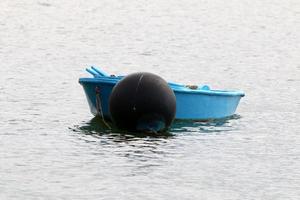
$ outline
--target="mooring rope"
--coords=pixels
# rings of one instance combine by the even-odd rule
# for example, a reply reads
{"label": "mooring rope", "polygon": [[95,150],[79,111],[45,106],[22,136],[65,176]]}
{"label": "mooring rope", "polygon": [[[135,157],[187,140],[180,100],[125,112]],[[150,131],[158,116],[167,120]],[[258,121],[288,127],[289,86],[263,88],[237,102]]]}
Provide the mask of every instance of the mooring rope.
{"label": "mooring rope", "polygon": [[110,130],[111,128],[111,126],[105,121],[102,109],[101,103],[100,92],[100,88],[98,87],[96,87],[96,102],[97,116],[99,116],[102,120],[106,127],[107,126]]}

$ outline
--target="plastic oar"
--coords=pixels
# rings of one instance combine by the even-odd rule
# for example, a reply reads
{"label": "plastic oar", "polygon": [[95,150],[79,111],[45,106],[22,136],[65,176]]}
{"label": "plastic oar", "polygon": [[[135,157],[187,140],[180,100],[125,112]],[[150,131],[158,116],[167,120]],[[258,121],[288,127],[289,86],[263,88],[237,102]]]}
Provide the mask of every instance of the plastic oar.
{"label": "plastic oar", "polygon": [[[93,66],[91,66],[91,69],[88,69],[87,67],[86,71],[93,75],[95,78],[100,77],[107,77],[111,78],[111,76],[109,74],[98,68]],[[186,87],[182,84],[180,84],[172,82],[168,82],[169,86],[174,87]],[[125,76],[118,76],[115,78],[120,78],[120,79],[124,77]]]}
{"label": "plastic oar", "polygon": [[99,69],[99,68],[92,66],[91,67],[92,69],[98,73],[98,75],[103,76],[109,77],[110,75],[105,72],[104,71]]}
{"label": "plastic oar", "polygon": [[88,72],[96,78],[97,77],[99,77],[99,74],[94,71],[90,69],[86,68],[87,73]]}

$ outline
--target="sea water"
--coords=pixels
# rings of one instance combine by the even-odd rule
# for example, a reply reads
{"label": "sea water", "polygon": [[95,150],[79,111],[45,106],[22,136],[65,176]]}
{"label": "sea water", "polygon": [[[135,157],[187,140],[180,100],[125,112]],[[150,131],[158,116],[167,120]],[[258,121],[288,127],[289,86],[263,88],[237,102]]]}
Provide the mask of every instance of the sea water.
{"label": "sea water", "polygon": [[[300,0],[209,1],[199,0],[148,1],[144,0],[123,1],[119,0],[78,0],[74,1],[46,0],[1,0],[0,5],[0,193],[0,199],[117,199],[179,199],[211,199],[215,200],[238,199],[300,199],[300,94]],[[246,96],[242,99],[235,115],[228,119],[206,122],[179,121],[174,123],[168,133],[159,136],[135,135],[105,129],[90,113],[82,88],[78,83],[78,78],[91,76],[83,70],[90,65],[95,65],[111,74],[124,75],[139,71],[146,71],[158,74],[167,80],[185,84],[209,85],[212,89],[236,89],[245,91]]]}

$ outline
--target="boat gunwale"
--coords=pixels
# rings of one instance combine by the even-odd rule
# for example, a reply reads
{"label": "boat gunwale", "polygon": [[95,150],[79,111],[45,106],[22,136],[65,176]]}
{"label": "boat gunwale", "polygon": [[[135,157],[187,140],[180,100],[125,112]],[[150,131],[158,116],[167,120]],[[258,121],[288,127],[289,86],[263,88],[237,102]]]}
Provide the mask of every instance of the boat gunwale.
{"label": "boat gunwale", "polygon": [[[234,97],[238,96],[242,97],[246,95],[245,94],[243,91],[227,90],[207,90],[195,89],[197,90],[190,89],[184,86],[184,85],[174,83],[176,84],[170,88],[176,93],[195,94],[200,94],[212,96],[234,96]],[[79,81],[80,84],[87,83],[97,83],[116,84],[120,79],[120,77],[98,77],[96,78],[80,78]],[[171,85],[173,84],[172,82]]]}

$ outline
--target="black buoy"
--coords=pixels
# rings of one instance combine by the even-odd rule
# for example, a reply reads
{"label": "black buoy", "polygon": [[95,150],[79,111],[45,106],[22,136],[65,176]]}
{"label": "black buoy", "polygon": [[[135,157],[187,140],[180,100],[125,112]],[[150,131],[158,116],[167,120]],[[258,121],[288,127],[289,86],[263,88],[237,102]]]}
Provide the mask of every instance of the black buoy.
{"label": "black buoy", "polygon": [[118,128],[133,131],[156,132],[164,131],[170,126],[175,116],[176,110],[176,99],[174,93],[171,89],[166,81],[160,77],[154,74],[146,72],[140,72],[131,74],[125,77],[115,85],[110,96],[109,103],[109,109],[113,122]]}

